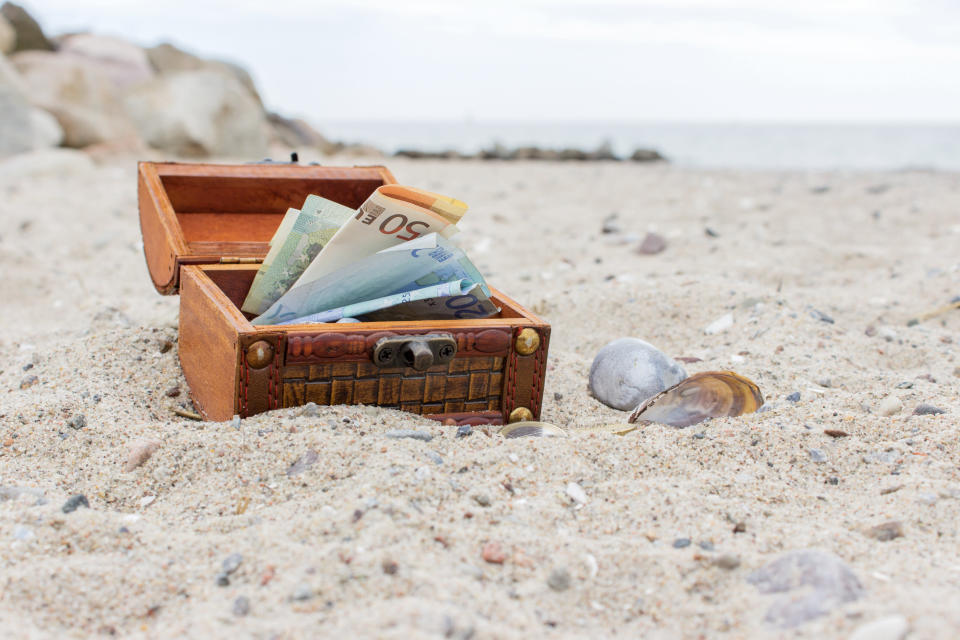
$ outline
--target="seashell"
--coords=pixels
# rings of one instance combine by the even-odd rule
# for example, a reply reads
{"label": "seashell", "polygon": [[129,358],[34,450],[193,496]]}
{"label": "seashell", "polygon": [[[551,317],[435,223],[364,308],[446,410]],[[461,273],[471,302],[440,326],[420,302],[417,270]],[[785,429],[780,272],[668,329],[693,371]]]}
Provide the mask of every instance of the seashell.
{"label": "seashell", "polygon": [[550,423],[535,421],[521,421],[505,425],[497,432],[507,438],[534,437],[567,437],[566,431],[559,427]]}
{"label": "seashell", "polygon": [[695,374],[640,404],[629,417],[628,422],[659,423],[679,427],[687,427],[712,417],[738,416],[756,411],[764,402],[762,394],[754,382],[731,371],[715,371]]}

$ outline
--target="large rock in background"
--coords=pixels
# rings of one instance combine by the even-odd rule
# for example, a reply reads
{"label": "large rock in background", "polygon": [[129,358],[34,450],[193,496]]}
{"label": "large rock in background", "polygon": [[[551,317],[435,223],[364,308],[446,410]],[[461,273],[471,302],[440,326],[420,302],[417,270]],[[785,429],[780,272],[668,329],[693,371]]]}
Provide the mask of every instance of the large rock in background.
{"label": "large rock in background", "polygon": [[65,146],[78,147],[137,137],[136,129],[125,111],[119,90],[105,73],[82,57],[41,51],[28,51],[15,54],[11,60],[27,86],[27,93],[32,103],[52,114],[63,128]]}
{"label": "large rock in background", "polygon": [[337,145],[318,132],[307,122],[298,118],[288,118],[276,113],[267,113],[267,119],[270,125],[271,142],[295,150],[307,147],[316,149],[325,154],[333,153],[340,150]]}
{"label": "large rock in background", "polygon": [[0,53],[0,157],[37,149],[52,147],[60,144],[63,138],[63,132],[56,120],[49,114],[31,105],[26,94],[26,85],[6,58]]}
{"label": "large rock in background", "polygon": [[15,43],[12,51],[41,50],[52,51],[54,47],[44,34],[40,26],[24,8],[11,2],[5,2],[0,9],[0,13],[13,29],[15,33]]}
{"label": "large rock in background", "polygon": [[0,54],[7,54],[13,52],[16,42],[16,32],[10,23],[0,14]]}
{"label": "large rock in background", "polygon": [[268,128],[266,117],[260,104],[236,77],[209,69],[161,75],[148,83],[132,89],[125,98],[126,108],[144,139],[151,146],[185,156],[200,157],[210,155],[238,157],[253,160],[261,158],[267,152]]}
{"label": "large rock in background", "polygon": [[119,38],[89,34],[74,34],[59,39],[58,56],[74,56],[101,72],[119,89],[123,90],[146,82],[153,78],[155,73],[146,53],[142,48]]}
{"label": "large rock in background", "polygon": [[232,63],[216,60],[206,60],[180,49],[169,43],[162,44],[146,49],[146,54],[155,71],[163,76],[185,71],[211,70],[234,76],[247,90],[262,108],[262,101],[251,76],[244,68]]}

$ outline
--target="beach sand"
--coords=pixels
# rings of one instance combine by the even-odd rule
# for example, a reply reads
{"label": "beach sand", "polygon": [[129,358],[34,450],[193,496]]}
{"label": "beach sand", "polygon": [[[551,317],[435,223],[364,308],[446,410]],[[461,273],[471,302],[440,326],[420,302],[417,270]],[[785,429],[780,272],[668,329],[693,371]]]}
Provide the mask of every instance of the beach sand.
{"label": "beach sand", "polygon": [[[781,173],[682,170],[668,165],[387,161],[399,181],[461,198],[471,205],[459,240],[491,283],[550,321],[553,329],[542,419],[567,428],[570,438],[505,440],[477,429],[468,437],[416,416],[368,407],[321,407],[316,417],[286,408],[231,424],[195,422],[170,413],[190,405],[176,354],[178,298],[157,295],[147,275],[137,221],[134,159],[92,165],[78,152],[57,151],[0,163],[0,296],[0,603],[0,635],[7,637],[379,637],[392,638],[663,637],[849,637],[857,627],[888,615],[904,616],[915,638],[955,638],[960,628],[960,310],[907,327],[907,320],[960,294],[960,175],[916,170],[890,173]],[[588,430],[628,417],[591,399],[585,382],[593,356],[603,344],[626,335],[645,339],[672,356],[699,358],[686,371],[733,369],[759,383],[770,410],[681,429],[651,424],[622,437]],[[829,602],[824,614],[788,630],[766,620],[768,610],[809,593],[765,594],[747,580],[751,572],[797,548],[831,551],[856,575],[864,594],[851,602]],[[157,440],[160,447],[141,467],[123,472],[131,444],[137,440]],[[669,246],[657,256],[633,251],[648,230],[664,235]],[[866,533],[887,520],[901,523],[903,536],[884,542]],[[403,427],[431,433],[432,442],[387,439],[383,432]],[[729,312],[735,323],[723,333],[706,335],[703,328]],[[285,471],[310,449],[317,461],[296,476]],[[90,506],[65,514],[61,507],[71,495],[85,494]],[[485,562],[481,551],[490,541],[501,546],[504,563]],[[241,554],[239,567],[218,585],[224,559]],[[893,416],[880,415],[879,406],[891,394],[903,405]],[[602,221],[613,212],[621,232],[601,234]],[[911,415],[921,402],[944,409],[941,415]],[[568,484],[582,487],[586,503],[571,500]]]}

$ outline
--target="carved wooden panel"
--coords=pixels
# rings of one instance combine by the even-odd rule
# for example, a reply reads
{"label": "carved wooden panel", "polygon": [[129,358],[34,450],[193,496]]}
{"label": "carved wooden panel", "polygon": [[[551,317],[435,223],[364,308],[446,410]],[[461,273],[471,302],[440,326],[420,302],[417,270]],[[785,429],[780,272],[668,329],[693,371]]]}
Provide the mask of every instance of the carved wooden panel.
{"label": "carved wooden panel", "polygon": [[505,358],[498,356],[456,358],[447,365],[436,366],[421,372],[408,368],[381,369],[368,361],[346,362],[342,361],[312,364],[288,364],[282,371],[282,406],[287,407],[313,402],[319,405],[344,404],[371,404],[421,414],[437,414],[494,411],[501,411]]}
{"label": "carved wooden panel", "polygon": [[394,332],[387,331],[349,334],[328,332],[318,333],[292,333],[288,334],[286,360],[287,364],[306,363],[336,359],[341,361],[352,360],[358,361],[369,360],[377,341],[384,337],[433,333],[450,333],[457,342],[457,353],[468,356],[488,355],[493,356],[505,356],[509,353],[512,338],[511,330],[506,328],[494,328],[479,330],[456,330],[446,331],[429,329]]}

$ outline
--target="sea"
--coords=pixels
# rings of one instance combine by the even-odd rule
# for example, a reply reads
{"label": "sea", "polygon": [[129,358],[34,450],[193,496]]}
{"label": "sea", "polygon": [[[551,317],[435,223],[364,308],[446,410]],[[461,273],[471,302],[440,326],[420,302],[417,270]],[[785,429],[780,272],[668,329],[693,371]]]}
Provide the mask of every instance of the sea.
{"label": "sea", "polygon": [[771,170],[929,170],[960,171],[960,122],[939,124],[763,123],[582,122],[436,121],[334,121],[319,123],[316,128],[331,139],[372,145],[388,152],[406,148],[429,151],[452,150],[468,153],[500,144],[510,148],[521,146],[592,149],[608,142],[617,154],[628,157],[636,148],[654,148],[678,166],[701,168]]}

